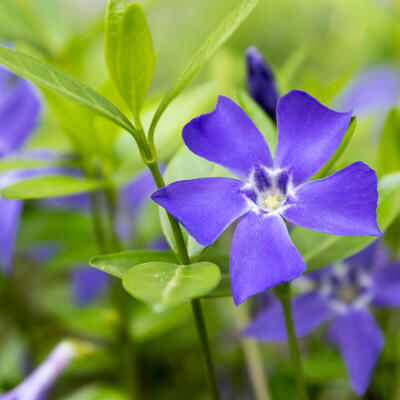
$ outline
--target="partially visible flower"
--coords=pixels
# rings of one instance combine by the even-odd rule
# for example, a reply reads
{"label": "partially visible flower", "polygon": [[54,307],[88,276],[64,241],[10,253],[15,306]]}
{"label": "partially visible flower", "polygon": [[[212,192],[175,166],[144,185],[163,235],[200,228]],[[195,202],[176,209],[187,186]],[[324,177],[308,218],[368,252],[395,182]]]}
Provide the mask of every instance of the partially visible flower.
{"label": "partially visible flower", "polygon": [[196,154],[221,165],[240,178],[204,178],[175,182],[155,192],[151,198],[176,218],[201,245],[210,246],[232,222],[243,216],[235,231],[230,252],[230,273],[233,298],[236,304],[240,304],[249,297],[280,283],[294,279],[305,271],[305,263],[290,239],[283,217],[293,224],[326,233],[346,236],[381,235],[376,221],[377,191],[377,180],[375,172],[362,162],[356,162],[326,178],[307,182],[331,157],[341,142],[351,117],[351,113],[339,113],[329,109],[307,94],[300,91],[292,91],[279,99],[277,110],[278,139],[274,159],[263,136],[241,108],[228,98],[220,96],[216,109],[212,112],[193,119],[183,128],[183,139],[188,148]]}
{"label": "partially visible flower", "polygon": [[247,76],[247,84],[248,90],[253,99],[258,103],[271,118],[274,121],[276,121],[276,108],[279,96],[278,90],[276,86],[275,79],[273,72],[262,56],[255,47],[249,47],[246,52]]}
{"label": "partially visible flower", "polygon": [[385,113],[398,103],[400,99],[400,74],[398,69],[387,66],[380,66],[366,70],[361,73],[340,93],[335,102],[339,109],[351,109],[359,116],[363,116],[376,112]]}
{"label": "partially visible flower", "polygon": [[75,355],[75,347],[70,343],[65,341],[58,344],[52,351],[46,360],[18,386],[9,392],[2,395],[0,395],[0,400],[45,400],[49,390],[56,381],[58,377],[71,361]]}
{"label": "partially visible flower", "polygon": [[[314,285],[309,291],[292,299],[293,315],[297,337],[306,335],[325,322],[330,321],[330,338],[339,349],[347,368],[353,389],[358,395],[362,395],[367,389],[378,357],[382,349],[384,341],[382,333],[369,311],[369,306],[386,307],[400,307],[400,262],[390,264],[387,258],[376,243],[356,255],[344,261],[320,270],[315,274],[309,274]],[[254,319],[245,330],[244,334],[263,341],[285,342],[287,339],[284,318],[280,303],[276,300]]]}

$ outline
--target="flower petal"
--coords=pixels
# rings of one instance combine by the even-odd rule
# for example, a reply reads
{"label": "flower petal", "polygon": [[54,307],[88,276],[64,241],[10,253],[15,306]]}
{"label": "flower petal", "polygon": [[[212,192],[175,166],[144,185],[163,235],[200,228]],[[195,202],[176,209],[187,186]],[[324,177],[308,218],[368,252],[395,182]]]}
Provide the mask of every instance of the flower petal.
{"label": "flower petal", "polygon": [[362,395],[366,390],[371,379],[372,373],[384,343],[384,339],[380,330],[370,313],[365,308],[360,310],[354,311],[338,316],[333,322],[330,329],[330,335],[334,342],[339,348],[347,368],[353,388],[358,395]]}
{"label": "flower petal", "polygon": [[155,192],[151,197],[156,203],[163,207],[182,224],[195,239],[201,244],[206,246],[212,244],[223,231],[235,220],[247,212],[251,206],[240,191],[243,184],[241,181],[229,178],[201,178],[199,179],[187,180],[175,182],[164,187]]}
{"label": "flower petal", "polygon": [[267,167],[272,167],[272,158],[267,144],[263,136],[251,120],[239,106],[227,97],[219,96],[216,108],[211,113],[202,115],[189,122],[183,129],[183,139],[188,148],[194,153],[210,161],[217,163],[221,165],[237,176],[243,179],[248,178],[255,165],[261,164]]}
{"label": "flower petal", "polygon": [[327,108],[305,92],[294,90],[280,98],[277,107],[277,116],[278,138],[274,158],[275,167],[286,168],[290,170],[295,186],[311,178],[329,159],[333,155],[343,138],[351,118],[351,113],[340,113]]}
{"label": "flower petal", "polygon": [[373,296],[371,301],[374,305],[382,307],[400,307],[400,262],[397,262],[395,265],[381,269],[375,270],[372,276],[373,286]]}
{"label": "flower petal", "polygon": [[276,87],[274,74],[269,66],[265,61],[262,55],[257,50],[255,47],[250,47],[246,52],[247,74],[247,82],[248,90],[251,96],[264,110],[271,118],[274,122],[276,119],[276,107],[279,95]]}
{"label": "flower petal", "polygon": [[291,280],[301,275],[305,270],[305,264],[301,256],[291,241],[285,223],[280,216],[272,214],[249,212],[240,221],[235,231],[232,242],[230,254],[230,273],[233,298],[236,306],[250,297],[283,282]]}
{"label": "flower petal", "polygon": [[[306,335],[331,318],[332,314],[331,310],[324,296],[319,291],[314,291],[297,297],[292,300],[292,306],[294,322],[297,337],[301,337]],[[259,340],[266,341],[287,342],[287,336],[284,317],[280,303],[276,299],[274,304],[258,315],[244,330],[244,334],[251,336]]]}
{"label": "flower petal", "polygon": [[293,202],[281,213],[287,220],[297,225],[310,229],[330,234],[350,236],[377,236],[381,235],[376,219],[376,210],[378,197],[377,188],[377,180],[375,172],[365,164],[361,162],[356,162],[326,178],[308,182],[298,187],[295,191]]}

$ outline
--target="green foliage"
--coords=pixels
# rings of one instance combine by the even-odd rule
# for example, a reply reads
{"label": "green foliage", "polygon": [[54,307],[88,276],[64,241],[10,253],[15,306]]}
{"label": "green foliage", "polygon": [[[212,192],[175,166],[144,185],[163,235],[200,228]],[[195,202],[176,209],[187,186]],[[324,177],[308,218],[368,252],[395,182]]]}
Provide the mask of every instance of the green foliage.
{"label": "green foliage", "polygon": [[172,252],[168,251],[135,250],[134,250],[133,250],[93,257],[90,261],[90,265],[95,268],[121,279],[131,268],[137,265],[152,261],[167,262],[171,263],[178,262]]}
{"label": "green foliage", "polygon": [[96,190],[102,187],[102,183],[98,181],[93,180],[62,175],[53,175],[45,177],[39,177],[25,180],[6,187],[1,191],[1,195],[5,198],[9,198],[29,200],[70,195]]}
{"label": "green foliage", "polygon": [[140,5],[133,3],[124,8],[125,1],[117,0],[110,0],[108,5],[105,24],[105,52],[106,62],[109,74],[121,95],[131,110],[136,120],[139,121],[139,113],[145,97],[151,83],[154,69],[155,59],[151,36],[145,15]]}
{"label": "green foliage", "polygon": [[245,111],[261,132],[264,136],[267,142],[271,152],[273,154],[276,146],[277,136],[277,129],[272,121],[265,112],[251,97],[248,93],[243,90],[238,89],[237,92],[238,102],[241,108]]}
{"label": "green foliage", "polygon": [[180,93],[194,77],[215,52],[223,45],[247,17],[260,0],[241,0],[239,4],[217,27],[207,38],[200,48],[196,52],[177,78],[164,97],[154,115],[149,132],[149,138],[152,143],[154,140],[154,133],[157,123],[167,107]]}
{"label": "green foliage", "polygon": [[90,108],[101,115],[110,120],[129,132],[134,133],[134,128],[127,118],[111,103],[98,93],[83,83],[53,66],[32,56],[4,47],[0,46],[0,63],[17,74],[35,83],[85,106]]}
{"label": "green foliage", "polygon": [[[294,243],[307,264],[307,272],[324,267],[348,257],[361,250],[378,238],[374,237],[350,237],[325,234],[303,228],[296,226],[291,233],[291,237]],[[380,229],[383,233],[387,229],[394,220],[400,211],[400,173],[394,173],[381,178],[378,185],[379,197],[377,212],[377,218]]]}
{"label": "green foliage", "polygon": [[388,113],[380,141],[378,151],[378,174],[383,175],[398,171],[400,171],[400,111],[395,108]]}
{"label": "green foliage", "polygon": [[164,311],[177,306],[190,300],[203,296],[212,290],[219,282],[221,275],[218,266],[209,262],[203,262],[187,265],[181,265],[156,261],[137,265],[129,270],[123,277],[123,286],[130,294],[149,305],[154,311],[159,312]]}
{"label": "green foliage", "polygon": [[330,171],[341,156],[347,147],[351,140],[355,131],[357,123],[357,116],[352,116],[341,143],[335,152],[321,170],[316,173],[311,179],[320,179],[328,175]]}

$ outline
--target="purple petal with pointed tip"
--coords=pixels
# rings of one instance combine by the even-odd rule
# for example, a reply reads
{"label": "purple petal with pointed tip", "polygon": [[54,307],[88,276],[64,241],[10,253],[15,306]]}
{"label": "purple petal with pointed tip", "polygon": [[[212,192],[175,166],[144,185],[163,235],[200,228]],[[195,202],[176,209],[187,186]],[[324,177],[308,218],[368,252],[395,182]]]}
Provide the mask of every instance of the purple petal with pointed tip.
{"label": "purple petal with pointed tip", "polygon": [[392,266],[375,270],[372,275],[373,289],[373,296],[371,301],[375,306],[384,307],[400,307],[400,262],[398,262]]}
{"label": "purple petal with pointed tip", "polygon": [[[297,337],[301,337],[311,332],[323,323],[329,320],[332,316],[332,312],[326,299],[320,292],[315,291],[297,297],[292,300],[292,306],[294,322]],[[266,341],[287,342],[287,336],[286,327],[282,308],[279,302],[275,300],[274,304],[258,315],[255,318],[245,329],[243,333],[246,335],[251,336],[259,340]]]}
{"label": "purple petal with pointed tip", "polygon": [[233,298],[236,306],[250,297],[283,282],[291,280],[301,275],[305,270],[305,263],[292,242],[283,219],[277,215],[262,213],[249,212],[240,221],[234,233],[230,253],[230,273]]}
{"label": "purple petal with pointed tip", "polygon": [[267,144],[263,136],[255,125],[240,107],[227,97],[219,96],[216,108],[211,113],[202,115],[190,121],[183,129],[182,137],[187,147],[194,153],[208,160],[219,164],[237,176],[243,179],[247,179],[252,171],[255,165],[263,165],[267,167],[272,167],[272,158]]}
{"label": "purple petal with pointed tip", "polygon": [[295,186],[308,180],[325,164],[334,153],[342,140],[351,118],[351,113],[340,113],[327,108],[305,92],[294,90],[279,99],[277,107],[277,122],[278,136],[274,159],[275,168],[289,169]]}
{"label": "purple petal with pointed tip", "polygon": [[276,108],[279,95],[276,87],[274,74],[269,66],[265,61],[262,55],[257,50],[255,47],[250,47],[246,52],[247,78],[247,84],[248,90],[251,96],[263,109],[271,118],[274,122],[276,119]]}
{"label": "purple petal with pointed tip", "polygon": [[376,218],[376,210],[378,197],[376,173],[364,163],[356,162],[326,178],[308,182],[296,188],[293,201],[281,214],[289,221],[306,228],[330,234],[350,236],[381,236]]}
{"label": "purple petal with pointed tip", "polygon": [[382,333],[368,310],[362,308],[361,310],[351,311],[345,314],[338,316],[332,323],[330,330],[330,336],[339,349],[348,371],[353,389],[359,395],[364,394],[368,386],[379,355],[382,349],[384,341]]}

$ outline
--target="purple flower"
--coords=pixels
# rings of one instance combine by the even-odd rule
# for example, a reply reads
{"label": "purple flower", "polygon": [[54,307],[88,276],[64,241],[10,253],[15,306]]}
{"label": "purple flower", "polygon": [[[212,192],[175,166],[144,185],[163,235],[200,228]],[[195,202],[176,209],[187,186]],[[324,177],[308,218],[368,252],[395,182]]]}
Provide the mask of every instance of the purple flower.
{"label": "purple flower", "polygon": [[277,113],[278,139],[274,159],[263,136],[241,108],[228,98],[220,96],[216,109],[212,112],[195,118],[183,128],[183,139],[188,148],[196,154],[221,165],[240,178],[204,178],[175,182],[155,192],[151,198],[176,218],[200,244],[207,246],[212,244],[227,227],[238,218],[242,217],[235,231],[230,252],[230,273],[233,298],[236,304],[240,304],[249,297],[282,282],[293,280],[305,271],[305,263],[291,240],[283,218],[296,225],[326,233],[346,236],[381,235],[376,221],[377,191],[377,180],[375,172],[362,162],[356,162],[326,178],[307,182],[328,160],[339,146],[351,118],[351,113],[339,113],[329,109],[304,92],[293,90],[278,100]]}
{"label": "purple flower", "polygon": [[[362,395],[368,387],[375,364],[383,346],[383,336],[379,328],[368,310],[369,305],[381,307],[400,307],[400,263],[390,265],[379,247],[376,243],[356,255],[335,265],[319,270],[317,274],[310,274],[312,285],[307,293],[297,296],[292,301],[293,313],[297,337],[302,337],[310,332],[326,321],[330,322],[329,334],[330,338],[339,349],[347,368],[353,388],[357,394]],[[282,342],[286,341],[286,332],[284,319],[280,303],[276,300],[267,309],[258,315],[252,323],[243,332],[260,340]]]}
{"label": "purple flower", "polygon": [[31,374],[19,385],[11,391],[0,396],[0,400],[44,400],[50,387],[54,384],[57,378],[70,362],[75,354],[75,349],[73,345],[67,342],[61,342],[54,348],[46,360]]}
{"label": "purple flower", "polygon": [[246,52],[247,76],[247,84],[248,90],[253,99],[258,103],[271,118],[274,121],[276,121],[276,108],[279,96],[275,81],[274,75],[271,69],[262,56],[255,47],[250,47]]}

